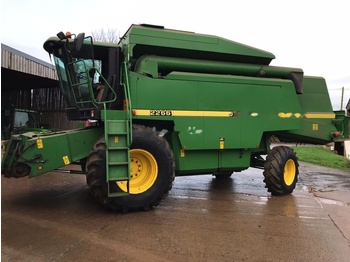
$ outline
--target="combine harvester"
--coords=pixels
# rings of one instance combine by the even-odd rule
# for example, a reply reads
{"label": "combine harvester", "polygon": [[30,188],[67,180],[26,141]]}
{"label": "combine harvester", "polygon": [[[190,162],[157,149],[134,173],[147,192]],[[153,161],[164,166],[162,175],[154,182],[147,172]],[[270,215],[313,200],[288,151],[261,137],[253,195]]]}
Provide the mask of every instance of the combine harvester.
{"label": "combine harvester", "polygon": [[171,189],[175,176],[199,175],[211,173],[218,178],[230,177],[233,172],[239,172],[251,167],[264,169],[266,188],[274,195],[288,195],[294,190],[298,177],[298,160],[293,150],[285,146],[270,147],[271,138],[276,137],[283,142],[325,144],[332,141],[349,139],[349,118],[342,112],[333,112],[326,84],[324,78],[304,76],[302,69],[270,66],[270,61],[276,57],[271,53],[215,36],[165,29],[160,26],[132,25],[117,44],[96,42],[83,34],[73,35],[58,34],[44,43],[45,50],[53,56],[66,106],[67,118],[73,121],[85,121],[85,128],[51,133],[39,134],[28,133],[12,136],[2,163],[2,173],[7,177],[35,177],[78,161],[86,175],[90,192],[105,208],[126,212],[132,210],[147,210],[158,205]]}

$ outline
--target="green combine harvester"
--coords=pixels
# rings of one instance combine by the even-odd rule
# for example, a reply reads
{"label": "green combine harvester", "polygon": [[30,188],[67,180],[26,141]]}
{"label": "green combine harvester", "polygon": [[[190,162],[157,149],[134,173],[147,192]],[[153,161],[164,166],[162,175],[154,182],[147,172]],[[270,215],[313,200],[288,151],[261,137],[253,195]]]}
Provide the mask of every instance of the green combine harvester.
{"label": "green combine harvester", "polygon": [[85,121],[85,128],[41,134],[27,133],[12,136],[2,162],[2,173],[7,177],[35,177],[79,161],[86,176],[90,192],[96,200],[108,209],[126,212],[132,210],[147,210],[158,205],[171,189],[175,176],[212,174],[219,178],[228,178],[234,172],[239,172],[251,167],[264,169],[264,181],[269,192],[274,195],[285,195],[293,192],[298,178],[298,160],[293,150],[285,146],[270,147],[271,138],[277,138],[282,142],[325,144],[337,140],[349,139],[349,118],[342,112],[333,112],[326,84],[324,78],[304,76],[302,69],[270,66],[270,61],[276,57],[271,53],[215,36],[166,29],[160,26],[142,25],[132,25],[117,44],[96,42],[82,34],[72,35],[60,33],[44,42],[44,49],[53,56],[66,106],[67,118],[72,121]]}

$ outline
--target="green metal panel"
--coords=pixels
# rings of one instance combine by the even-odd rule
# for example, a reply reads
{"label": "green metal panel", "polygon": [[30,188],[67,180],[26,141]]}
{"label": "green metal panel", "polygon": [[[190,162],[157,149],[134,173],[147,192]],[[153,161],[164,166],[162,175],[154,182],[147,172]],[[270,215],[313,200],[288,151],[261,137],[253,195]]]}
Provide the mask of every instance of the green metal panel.
{"label": "green metal panel", "polygon": [[[80,129],[41,135],[30,133],[21,134],[16,137],[17,142],[13,140],[10,141],[7,150],[11,149],[11,143],[19,143],[15,150],[10,154],[6,154],[6,158],[2,160],[3,168],[10,170],[13,163],[19,163],[28,165],[31,170],[29,176],[30,177],[34,177],[48,172],[55,169],[60,168],[80,159],[87,157],[97,139],[103,134],[103,128],[94,128],[92,129]],[[15,156],[20,155],[20,158]]]}
{"label": "green metal panel", "polygon": [[[159,120],[170,120],[175,122],[175,131],[179,132],[180,142],[188,149],[219,149],[219,137],[225,137],[225,148],[254,148],[259,145],[263,132],[269,131],[297,129],[300,125],[300,119],[295,117],[281,118],[278,114],[290,112],[300,113],[301,109],[292,82],[287,80],[259,79],[251,77],[225,76],[188,73],[174,73],[166,79],[153,79],[134,75],[137,80],[131,90],[132,94],[134,109],[168,110],[173,111],[173,116],[140,116],[140,118],[151,118]],[[211,117],[205,116],[201,117],[196,115],[197,111],[231,112],[235,115],[228,117]],[[181,109],[187,112],[188,116],[174,116],[174,112]]]}
{"label": "green metal panel", "polygon": [[239,150],[223,150],[219,151],[219,168],[222,169],[227,169],[236,171],[240,171],[245,169],[250,166],[251,152],[249,149],[243,149]]}
{"label": "green metal panel", "polygon": [[283,133],[279,134],[280,137],[284,137],[288,140],[321,144],[325,144],[332,141],[333,139],[332,133],[337,130],[334,124],[336,115],[333,111],[328,91],[324,78],[318,77],[305,77],[304,80],[303,86],[304,93],[297,96],[301,107],[301,115],[300,117],[301,125],[299,129],[291,130],[287,133]]}
{"label": "green metal panel", "polygon": [[213,171],[218,169],[218,158],[219,154],[217,150],[185,150],[183,155],[179,152],[175,152],[174,155],[176,159],[176,171],[177,175],[201,174],[209,173]]}
{"label": "green metal panel", "polygon": [[332,106],[325,79],[321,77],[315,77],[305,76],[303,82],[304,87],[304,91],[302,95],[298,96],[299,101],[304,113],[309,112],[321,112],[326,113],[333,112]]}
{"label": "green metal panel", "polygon": [[[163,79],[154,79],[133,73],[130,74],[131,92],[135,114],[134,119],[152,119],[160,121],[165,120],[174,122],[174,130],[177,138],[173,138],[172,143],[176,160],[176,169],[178,174],[189,174],[199,172],[208,172],[222,168],[236,170],[244,169],[250,165],[250,149],[260,148],[260,143],[264,133],[294,130],[300,128],[302,120],[294,115],[302,113],[294,85],[291,80],[208,74],[173,72]],[[171,115],[150,115],[152,111],[171,112]],[[221,112],[232,112],[231,116],[220,115]],[[205,113],[212,112],[214,116],[205,115]],[[291,112],[293,113],[289,118],[284,116]],[[182,115],[177,116],[178,111],[182,111]],[[205,112],[200,116],[198,112]],[[249,149],[244,152],[240,149]]]}
{"label": "green metal panel", "polygon": [[192,58],[199,58],[212,60],[231,61],[238,61],[261,64],[269,64],[275,57],[272,53],[248,46],[243,44],[219,37],[210,35],[198,34],[191,32],[155,28],[137,25],[132,25],[121,40],[120,45],[124,45],[127,47],[124,48],[126,57],[133,58],[138,58],[144,54],[151,53],[166,56],[172,56]]}

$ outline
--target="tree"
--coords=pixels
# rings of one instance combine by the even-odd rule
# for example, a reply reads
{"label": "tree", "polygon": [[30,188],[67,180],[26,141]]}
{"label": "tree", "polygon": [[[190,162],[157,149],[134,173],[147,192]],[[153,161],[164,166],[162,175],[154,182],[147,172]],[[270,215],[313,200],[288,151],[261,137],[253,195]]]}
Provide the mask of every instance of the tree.
{"label": "tree", "polygon": [[116,29],[107,29],[107,32],[105,29],[101,28],[101,29],[93,31],[92,32],[92,36],[94,40],[94,41],[103,42],[118,43],[120,38],[119,39],[119,34]]}

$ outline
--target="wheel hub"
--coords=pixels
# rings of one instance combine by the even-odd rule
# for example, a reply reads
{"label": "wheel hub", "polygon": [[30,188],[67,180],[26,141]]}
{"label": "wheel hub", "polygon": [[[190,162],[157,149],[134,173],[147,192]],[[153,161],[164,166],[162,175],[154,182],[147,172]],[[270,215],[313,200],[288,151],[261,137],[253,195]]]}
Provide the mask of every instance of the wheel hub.
{"label": "wheel hub", "polygon": [[290,186],[294,182],[296,174],[296,167],[295,162],[291,159],[289,159],[286,163],[284,169],[284,181],[287,186]]}
{"label": "wheel hub", "polygon": [[[146,191],[151,188],[157,178],[158,174],[158,166],[156,161],[152,154],[145,150],[141,149],[131,149],[130,152],[130,171],[129,194],[140,194]],[[127,182],[117,182],[117,185],[125,192],[127,192]]]}

